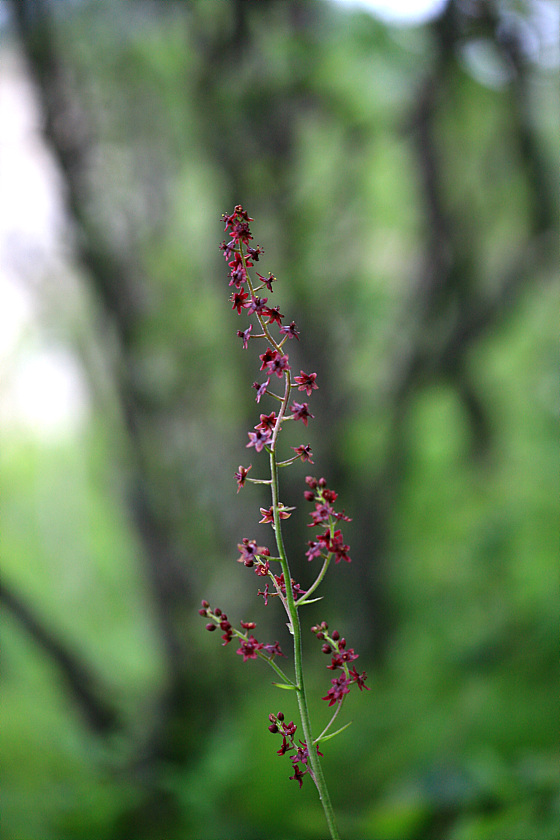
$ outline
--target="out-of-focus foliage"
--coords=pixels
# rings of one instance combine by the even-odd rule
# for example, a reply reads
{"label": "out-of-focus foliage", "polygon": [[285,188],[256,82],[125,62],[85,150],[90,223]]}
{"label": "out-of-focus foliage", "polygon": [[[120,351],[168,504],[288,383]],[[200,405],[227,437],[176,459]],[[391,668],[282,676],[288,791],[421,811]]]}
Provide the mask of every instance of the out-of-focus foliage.
{"label": "out-of-focus foliage", "polygon": [[[325,618],[355,645],[372,688],[347,704],[354,726],[325,746],[325,770],[344,837],[429,840],[554,840],[560,819],[552,721],[556,680],[557,558],[553,549],[557,466],[553,362],[553,271],[558,125],[554,70],[539,63],[531,7],[517,2],[450,4],[441,18],[416,29],[391,30],[368,15],[314,0],[14,3],[12,48],[24,48],[46,118],[46,135],[60,167],[69,208],[68,248],[80,293],[79,315],[69,318],[56,276],[45,279],[49,330],[79,358],[91,393],[91,411],[79,434],[53,445],[13,436],[5,443],[0,481],[4,581],[46,633],[32,631],[15,609],[4,611],[2,831],[8,840],[89,840],[324,837],[323,815],[311,784],[298,791],[266,725],[270,710],[296,716],[291,697],[274,689],[261,663],[246,663],[204,630],[196,609],[202,596],[290,647],[281,614],[255,597],[256,579],[235,563],[237,541],[264,533],[254,517],[267,494],[252,486],[236,497],[233,471],[247,459],[245,436],[258,414],[250,384],[257,376],[256,352],[242,353],[218,243],[223,236],[219,215],[241,202],[254,218],[255,239],[266,247],[261,269],[278,277],[273,300],[301,329],[301,342],[290,342],[292,367],[319,372],[309,436],[318,474],[325,475],[354,521],[345,530],[354,564],[333,570],[324,601],[309,608],[309,624]],[[308,580],[302,465],[286,471],[283,500],[300,507],[285,529],[296,579]],[[322,697],[332,676],[309,639],[309,683],[317,721],[327,720]],[[78,662],[87,669],[87,703],[71,681]]]}

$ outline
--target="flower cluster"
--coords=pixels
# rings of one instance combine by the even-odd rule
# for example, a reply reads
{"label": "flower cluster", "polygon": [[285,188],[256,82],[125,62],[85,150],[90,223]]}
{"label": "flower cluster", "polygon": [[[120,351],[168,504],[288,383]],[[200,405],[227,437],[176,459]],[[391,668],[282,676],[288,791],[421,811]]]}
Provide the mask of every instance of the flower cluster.
{"label": "flower cluster", "polygon": [[345,639],[341,637],[338,631],[334,631],[329,636],[327,623],[323,621],[318,625],[312,626],[311,631],[315,634],[317,639],[323,642],[322,649],[323,654],[331,655],[331,662],[327,667],[330,671],[342,670],[340,675],[331,680],[332,686],[323,699],[331,706],[337,703],[341,704],[345,696],[350,690],[351,684],[356,684],[360,690],[370,688],[364,684],[367,677],[365,672],[358,674],[355,667],[349,668],[347,664],[358,658],[353,648],[347,649]]}
{"label": "flower cluster", "polygon": [[[294,775],[289,777],[292,780],[296,780],[301,790],[303,782],[303,777],[307,772],[314,779],[313,772],[309,765],[309,751],[305,741],[299,740],[299,747],[295,742],[295,734],[297,727],[293,721],[289,723],[285,723],[285,715],[279,711],[277,715],[271,714],[269,716],[270,724],[268,728],[271,733],[280,733],[282,736],[282,743],[280,748],[277,752],[278,755],[288,754],[295,750],[294,754],[289,756],[293,766]],[[318,756],[324,757],[316,744],[315,750]]]}
{"label": "flower cluster", "polygon": [[[269,273],[267,278],[257,272],[258,283],[254,286],[248,271],[264,252],[260,247],[254,248],[248,245],[252,237],[249,224],[252,219],[238,204],[232,214],[224,214],[225,229],[232,238],[220,246],[229,267],[229,285],[235,287],[230,297],[232,308],[240,315],[244,309],[247,315],[256,317],[260,332],[253,333],[253,323],[236,333],[242,340],[242,347],[247,350],[250,340],[257,338],[265,339],[269,346],[259,355],[260,369],[266,379],[260,383],[256,382],[252,385],[257,391],[257,403],[266,393],[283,403],[284,420],[301,420],[306,427],[309,419],[313,419],[308,403],[294,400],[289,407],[290,415],[285,412],[291,390],[296,387],[310,396],[313,390],[318,388],[316,382],[317,374],[300,371],[300,376],[294,376],[293,384],[289,374],[291,370],[288,354],[282,351],[286,341],[294,338],[299,341],[299,331],[294,321],[287,325],[282,324],[284,317],[279,306],[268,306],[269,297],[260,297],[257,293],[264,288],[272,294],[272,284],[277,278]],[[280,428],[276,415],[274,411],[269,415],[261,415],[260,421],[249,434],[247,448],[254,447],[257,452],[273,444]],[[285,378],[286,390],[284,398],[269,391],[270,379],[275,376],[280,379]],[[293,459],[311,460],[311,451],[308,444],[295,448],[296,455]],[[245,468],[239,467],[238,489],[243,486],[246,476]],[[276,339],[270,328],[277,327],[279,335]]]}
{"label": "flower cluster", "polygon": [[240,646],[236,653],[243,656],[244,663],[249,659],[255,659],[259,656],[264,659],[270,661],[277,655],[284,656],[278,642],[265,644],[259,643],[250,631],[256,628],[256,622],[240,622],[242,631],[233,628],[226,614],[219,608],[212,609],[207,601],[203,600],[198,614],[211,620],[206,624],[206,629],[211,632],[220,629],[223,633],[222,638],[224,647],[235,637],[239,638]]}
{"label": "flower cluster", "polygon": [[248,436],[246,447],[258,454],[267,453],[270,464],[270,479],[248,476],[253,466],[239,466],[235,476],[238,492],[249,483],[267,485],[271,490],[271,504],[260,508],[260,524],[271,526],[277,553],[255,539],[244,537],[238,545],[237,561],[264,579],[258,592],[266,606],[273,597],[282,603],[288,618],[288,628],[294,639],[294,680],[284,673],[275,659],[284,655],[278,643],[265,644],[256,640],[254,622],[240,622],[240,630],[233,627],[224,613],[203,600],[200,614],[207,619],[208,631],[220,630],[224,646],[236,638],[239,644],[237,652],[245,661],[263,658],[282,680],[277,686],[297,693],[303,739],[295,740],[296,724],[285,722],[284,713],[269,716],[270,732],[282,734],[282,742],[278,755],[289,754],[293,769],[292,779],[301,787],[303,777],[308,773],[317,785],[332,837],[336,836],[332,808],[319,762],[319,743],[338,733],[328,733],[353,683],[363,690],[366,677],[349,666],[358,656],[335,631],[329,636],[326,622],[311,629],[323,643],[323,651],[331,654],[330,670],[337,673],[325,698],[329,706],[336,706],[333,716],[319,737],[313,738],[302,677],[303,669],[299,608],[317,599],[311,597],[322,581],[332,560],[350,562],[349,547],[344,540],[339,524],[351,521],[346,514],[335,509],[337,494],[328,488],[324,478],[306,477],[305,500],[314,504],[309,527],[319,529],[313,539],[308,541],[306,555],[310,561],[317,557],[323,562],[315,581],[306,590],[292,578],[281,532],[282,524],[294,510],[279,500],[279,469],[300,461],[313,464],[311,446],[305,442],[291,448],[293,454],[278,460],[278,439],[284,425],[291,422],[307,427],[314,416],[307,401],[318,388],[316,372],[293,371],[286,348],[293,339],[300,341],[300,333],[294,320],[287,324],[279,305],[272,305],[271,296],[277,280],[274,275],[250,271],[264,252],[260,246],[254,246],[250,225],[252,219],[239,204],[231,214],[223,214],[227,237],[220,246],[228,266],[231,310],[252,320],[237,331],[244,351],[257,340],[259,377],[253,384],[258,405],[266,397],[274,401],[273,409],[263,410]]}
{"label": "flower cluster", "polygon": [[306,553],[309,561],[318,556],[329,560],[333,555],[337,564],[344,559],[348,564],[352,560],[348,554],[349,548],[344,542],[341,530],[335,528],[335,522],[342,520],[347,522],[352,520],[343,512],[337,512],[333,507],[333,503],[337,498],[338,494],[328,488],[324,478],[317,479],[307,475],[306,482],[310,489],[304,492],[304,499],[315,502],[315,510],[310,514],[312,521],[307,527],[326,527],[324,533],[318,535],[315,540],[308,541],[308,549]]}

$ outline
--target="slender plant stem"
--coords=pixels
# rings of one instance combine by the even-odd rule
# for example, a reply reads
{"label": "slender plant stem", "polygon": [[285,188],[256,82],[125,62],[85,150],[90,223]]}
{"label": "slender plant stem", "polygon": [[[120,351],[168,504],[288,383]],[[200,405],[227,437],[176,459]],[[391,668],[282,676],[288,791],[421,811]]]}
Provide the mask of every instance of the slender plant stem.
{"label": "slender plant stem", "polygon": [[[315,783],[317,787],[332,840],[340,840],[333,809],[320,762],[313,740],[304,682],[301,631],[298,613],[292,589],[290,570],[283,542],[279,509],[278,464],[276,458],[276,443],[282,420],[286,412],[291,389],[291,381],[289,369],[285,373],[285,392],[283,398],[270,394],[282,401],[268,452],[270,456],[272,505],[276,541],[285,583],[286,594],[284,603],[290,622],[294,646],[294,666],[296,682],[296,691],[303,732],[308,749],[308,758]],[[280,343],[276,342],[268,329],[265,319],[257,312],[257,318],[265,336],[274,349],[280,352],[285,339]],[[247,270],[247,281],[250,293],[254,297],[254,289]],[[246,256],[240,246],[239,251],[246,269],[248,268]]]}
{"label": "slender plant stem", "polygon": [[344,697],[338,704],[336,709],[331,719],[316,740],[316,743],[319,743],[324,736],[325,736],[337,717],[343,705]]}
{"label": "slender plant stem", "polygon": [[325,576],[329,566],[332,555],[330,552],[324,562],[320,572],[317,578],[313,584],[306,592],[296,603],[296,608],[308,602],[309,597],[318,587],[322,581]]}
{"label": "slender plant stem", "polygon": [[[281,524],[278,507],[278,469],[275,450],[272,448],[270,452],[270,461],[272,484],[272,503],[276,541],[285,581],[287,609],[290,621],[294,647],[294,664],[296,683],[297,687],[296,692],[304,737],[308,750],[308,758],[327,822],[332,840],[340,840],[339,834],[331,801],[319,758],[313,740],[304,681],[301,630],[298,613],[293,594],[291,582],[291,575],[282,537]],[[286,395],[289,396],[289,381],[288,379]],[[280,417],[275,427],[279,427]]]}
{"label": "slender plant stem", "polygon": [[284,680],[286,685],[294,685],[292,681],[273,660],[265,656],[261,656],[262,659],[267,662],[274,671]]}

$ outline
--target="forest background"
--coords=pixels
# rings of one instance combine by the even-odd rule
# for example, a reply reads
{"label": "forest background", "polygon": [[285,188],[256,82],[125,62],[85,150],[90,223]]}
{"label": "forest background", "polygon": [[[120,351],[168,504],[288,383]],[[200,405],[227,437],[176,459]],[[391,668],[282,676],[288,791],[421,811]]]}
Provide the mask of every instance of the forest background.
{"label": "forest background", "polygon": [[[450,1],[421,26],[391,26],[362,10],[321,0],[80,0],[17,0],[3,4],[1,59],[23,67],[38,109],[37,139],[46,145],[64,208],[59,254],[50,262],[10,241],[7,264],[32,295],[39,321],[14,349],[0,384],[4,400],[29,348],[54,347],[73,360],[79,417],[62,436],[41,436],[2,412],[2,833],[9,840],[174,840],[180,838],[323,838],[323,815],[311,784],[298,791],[267,727],[271,710],[295,714],[260,662],[244,663],[205,629],[197,611],[202,597],[225,607],[233,620],[255,618],[264,633],[290,647],[281,613],[256,598],[255,579],[235,563],[240,538],[259,534],[256,516],[266,494],[249,485],[237,496],[233,474],[247,459],[246,433],[256,421],[254,356],[242,352],[219,244],[224,234],[220,216],[241,202],[254,218],[255,241],[264,246],[263,273],[274,272],[281,311],[301,329],[301,340],[290,344],[294,366],[319,373],[309,433],[317,475],[324,475],[353,520],[345,529],[354,563],[333,569],[322,603],[309,606],[309,625],[325,618],[352,641],[371,688],[348,702],[352,727],[325,746],[324,763],[343,837],[403,840],[554,840],[560,820],[556,742],[552,733],[557,681],[558,572],[555,539],[557,466],[555,348],[558,196],[557,3]],[[309,467],[287,470],[283,500],[298,507],[285,532],[296,580],[308,581],[303,480]],[[322,721],[330,675],[310,633],[306,644],[313,715]]]}

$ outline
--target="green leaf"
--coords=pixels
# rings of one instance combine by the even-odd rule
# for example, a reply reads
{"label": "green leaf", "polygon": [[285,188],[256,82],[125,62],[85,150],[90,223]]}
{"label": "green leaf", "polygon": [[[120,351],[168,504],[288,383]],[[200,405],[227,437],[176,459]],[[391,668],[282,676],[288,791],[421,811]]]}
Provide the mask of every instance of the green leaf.
{"label": "green leaf", "polygon": [[297,690],[297,686],[293,684],[289,684],[271,683],[275,686],[282,689],[289,690]]}

